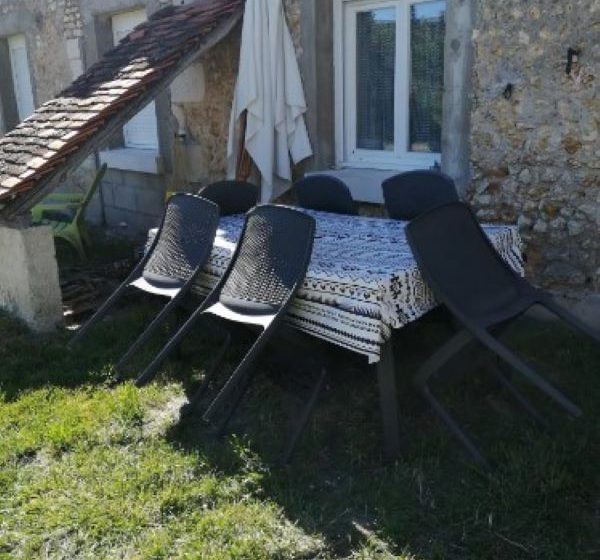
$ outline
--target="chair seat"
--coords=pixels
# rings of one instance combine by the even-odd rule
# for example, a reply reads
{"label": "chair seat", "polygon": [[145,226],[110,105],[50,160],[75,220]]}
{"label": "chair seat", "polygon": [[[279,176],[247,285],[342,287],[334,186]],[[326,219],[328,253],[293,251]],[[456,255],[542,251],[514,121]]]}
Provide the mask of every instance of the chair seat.
{"label": "chair seat", "polygon": [[46,209],[42,213],[42,221],[46,220],[54,222],[69,223],[73,221],[75,217],[76,211],[72,209],[58,209],[54,210]]}
{"label": "chair seat", "polygon": [[276,309],[271,306],[257,306],[253,308],[243,307],[238,305],[226,303],[220,301],[206,309],[206,312],[227,320],[239,323],[257,325],[262,326],[266,328],[273,320],[277,314],[278,308]]}
{"label": "chair seat", "polygon": [[487,326],[495,325],[516,317],[520,315],[533,305],[534,299],[526,295],[521,295],[520,297],[511,299],[510,301],[504,301],[493,307],[486,309],[484,316],[478,317],[477,319]]}
{"label": "chair seat", "polygon": [[130,285],[135,287],[145,292],[153,294],[166,296],[171,298],[176,296],[185,284],[182,280],[163,277],[155,274],[147,273],[130,283]]}
{"label": "chair seat", "polygon": [[42,225],[51,227],[54,235],[60,235],[62,232],[74,230],[74,227],[71,222],[50,220],[45,219],[35,224],[36,225]]}

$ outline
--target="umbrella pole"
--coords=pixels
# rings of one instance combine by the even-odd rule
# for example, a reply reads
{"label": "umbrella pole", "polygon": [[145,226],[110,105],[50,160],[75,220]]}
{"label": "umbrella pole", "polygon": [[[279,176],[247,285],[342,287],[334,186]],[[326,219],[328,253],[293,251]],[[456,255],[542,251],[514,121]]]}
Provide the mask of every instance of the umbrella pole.
{"label": "umbrella pole", "polygon": [[247,127],[247,111],[243,111],[241,116],[240,135],[236,171],[236,180],[241,181],[247,181],[250,175],[252,168],[252,161],[245,147],[245,138]]}

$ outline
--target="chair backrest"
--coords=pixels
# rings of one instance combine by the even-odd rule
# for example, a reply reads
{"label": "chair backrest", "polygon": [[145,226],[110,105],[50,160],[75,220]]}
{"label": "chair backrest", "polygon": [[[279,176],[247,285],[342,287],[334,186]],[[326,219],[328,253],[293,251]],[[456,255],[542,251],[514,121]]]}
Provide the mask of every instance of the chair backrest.
{"label": "chair backrest", "polygon": [[272,205],[260,205],[248,213],[241,237],[229,267],[223,278],[218,298],[219,302],[239,313],[248,314],[274,314],[285,308],[304,279],[312,251],[315,223],[313,218],[302,212],[287,207]]}
{"label": "chair backrest", "polygon": [[219,220],[219,210],[217,205],[196,195],[181,193],[172,196],[168,201],[160,227],[143,270],[143,275],[146,280],[163,284],[187,282],[207,260],[212,248]]}
{"label": "chair backrest", "polygon": [[294,189],[299,205],[303,208],[328,212],[342,214],[353,215],[357,215],[357,208],[347,185],[339,179],[325,174],[311,175],[299,181],[294,184]]}
{"label": "chair backrest", "polygon": [[422,274],[439,301],[479,322],[486,322],[486,318],[499,317],[518,301],[529,286],[500,256],[479,224],[471,209],[465,204],[458,202],[438,207],[419,216],[406,226],[407,238]]}
{"label": "chair backrest", "polygon": [[257,204],[259,195],[259,188],[255,185],[247,182],[230,180],[226,180],[213,183],[199,190],[197,194],[215,203],[219,206],[221,216],[226,216],[236,214],[244,214]]}
{"label": "chair backrest", "polygon": [[454,182],[451,178],[440,172],[433,170],[417,170],[399,174],[385,180],[382,184],[383,193],[386,209],[390,218],[408,221],[429,210],[438,206],[452,202],[458,202],[459,199]]}
{"label": "chair backrest", "polygon": [[88,189],[81,203],[81,204],[78,208],[74,217],[74,221],[78,224],[84,219],[87,208],[91,201],[103,178],[107,170],[107,165],[105,162],[99,169],[92,183]]}

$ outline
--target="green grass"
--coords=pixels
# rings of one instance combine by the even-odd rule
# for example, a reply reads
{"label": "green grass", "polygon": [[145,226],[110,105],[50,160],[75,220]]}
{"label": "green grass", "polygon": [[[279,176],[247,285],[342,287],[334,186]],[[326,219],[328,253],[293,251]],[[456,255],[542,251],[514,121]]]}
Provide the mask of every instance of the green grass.
{"label": "green grass", "polygon": [[[153,308],[140,303],[101,326],[77,352],[66,352],[67,331],[48,336],[34,336],[16,322],[0,315],[0,559],[132,559],[327,558],[427,560],[450,559],[591,559],[600,557],[599,435],[600,350],[585,339],[551,324],[525,320],[509,337],[526,357],[543,363],[550,376],[583,407],[586,416],[573,422],[533,391],[532,396],[553,421],[554,434],[536,429],[484,375],[475,375],[444,393],[464,425],[481,441],[485,452],[498,465],[490,475],[476,468],[411,391],[408,380],[423,357],[448,335],[447,325],[439,312],[398,334],[396,345],[406,446],[404,457],[391,464],[382,459],[375,376],[358,360],[339,351],[336,355],[338,365],[291,467],[276,466],[288,427],[288,411],[296,406],[284,374],[271,364],[260,365],[265,374],[259,377],[234,420],[229,438],[217,440],[196,416],[184,421],[178,417],[191,374],[201,377],[212,347],[197,333],[184,347],[185,362],[167,364],[157,382],[139,391],[130,383],[112,387],[113,363],[148,320]],[[233,353],[239,357],[245,347],[241,343]]]}

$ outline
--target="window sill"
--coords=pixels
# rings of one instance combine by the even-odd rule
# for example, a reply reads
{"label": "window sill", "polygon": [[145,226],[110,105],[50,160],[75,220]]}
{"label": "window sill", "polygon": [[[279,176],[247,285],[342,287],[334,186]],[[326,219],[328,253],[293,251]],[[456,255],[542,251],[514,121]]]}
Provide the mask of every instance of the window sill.
{"label": "window sill", "polygon": [[163,164],[162,159],[158,152],[154,150],[147,150],[132,148],[120,148],[111,150],[103,151],[99,152],[100,164],[106,163],[108,168],[112,169],[157,175],[163,174]]}
{"label": "window sill", "polygon": [[433,167],[436,163],[441,163],[441,154],[425,152],[421,153],[415,152],[411,153],[401,157],[378,158],[365,156],[361,158],[344,159],[338,163],[338,168],[362,168],[384,170],[391,170],[404,171],[427,168]]}
{"label": "window sill", "polygon": [[381,187],[381,183],[386,179],[398,173],[399,169],[391,170],[372,169],[351,167],[334,170],[317,171],[306,174],[324,174],[338,178],[347,184],[354,199],[359,202],[374,203],[378,204],[383,203],[383,195]]}
{"label": "window sill", "polygon": [[344,164],[340,169],[319,171],[315,171],[307,174],[326,174],[338,178],[347,184],[354,199],[359,202],[382,204],[384,202],[381,185],[383,181],[399,173],[421,168],[429,168],[429,165],[408,165],[382,168],[366,167],[359,167],[355,164]]}

